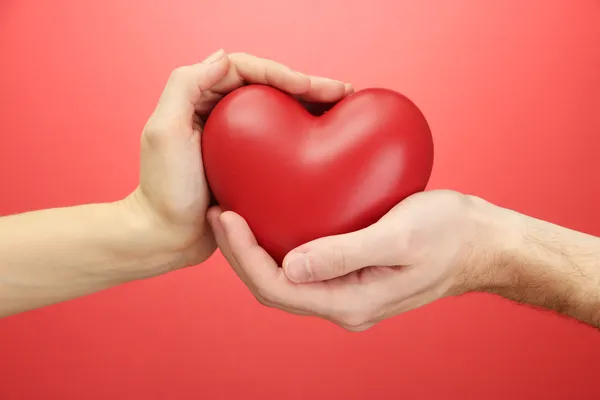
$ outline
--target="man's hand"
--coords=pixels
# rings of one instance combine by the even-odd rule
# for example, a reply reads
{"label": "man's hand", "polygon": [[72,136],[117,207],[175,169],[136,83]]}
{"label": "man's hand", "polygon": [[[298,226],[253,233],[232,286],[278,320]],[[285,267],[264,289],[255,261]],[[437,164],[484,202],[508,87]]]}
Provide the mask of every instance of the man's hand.
{"label": "man's hand", "polygon": [[493,205],[478,198],[449,191],[432,191],[415,194],[399,204],[376,223],[360,231],[318,239],[301,246],[288,253],[280,269],[257,243],[243,218],[232,212],[222,212],[217,208],[209,210],[209,219],[219,246],[233,268],[261,303],[296,314],[319,316],[352,331],[364,330],[387,318],[424,305],[446,296],[457,295],[472,291],[486,291],[499,294],[514,300],[552,309],[596,325],[600,324],[600,270],[597,266],[600,253],[599,239],[522,215]]}
{"label": "man's hand", "polygon": [[211,209],[209,219],[221,250],[235,270],[262,303],[295,313],[322,317],[350,330],[364,330],[381,320],[430,302],[441,297],[461,291],[468,264],[485,256],[486,249],[479,248],[476,253],[471,245],[476,238],[486,236],[484,218],[477,213],[481,205],[469,197],[453,192],[441,191],[414,195],[397,206],[375,224],[357,232],[318,239],[305,244],[290,252],[284,260],[282,270],[258,245],[244,220],[237,214]]}
{"label": "man's hand", "polygon": [[141,171],[139,188],[125,201],[126,205],[142,211],[142,217],[149,218],[159,232],[166,251],[180,252],[183,256],[174,268],[198,264],[208,258],[216,248],[212,232],[206,221],[206,212],[209,205],[209,194],[201,160],[200,139],[203,122],[220,99],[228,93],[246,84],[261,84],[270,85],[293,95],[302,100],[317,103],[330,103],[338,101],[353,90],[350,85],[334,80],[304,75],[276,62],[241,53],[227,54],[221,49],[199,64],[177,68],[172,74],[153,114],[149,119],[143,132],[141,143]]}

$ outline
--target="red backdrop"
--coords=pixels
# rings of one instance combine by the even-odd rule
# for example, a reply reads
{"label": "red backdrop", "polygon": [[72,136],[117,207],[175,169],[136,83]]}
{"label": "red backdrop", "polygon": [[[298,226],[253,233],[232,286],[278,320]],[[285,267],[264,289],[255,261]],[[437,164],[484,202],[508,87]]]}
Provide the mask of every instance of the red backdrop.
{"label": "red backdrop", "polygon": [[[600,141],[600,3],[596,0],[467,1],[327,0],[102,1],[57,1],[3,0],[0,4],[0,214],[96,201],[109,201],[124,196],[137,184],[139,134],[170,72],[177,65],[198,61],[214,50],[244,51],[281,61],[303,71],[352,81],[356,87],[383,86],[404,92],[420,106],[431,124],[436,144],[436,159],[430,188],[457,188],[520,211],[593,234],[600,234],[598,156]],[[259,305],[227,266],[218,253],[204,265],[151,280],[133,283],[71,302],[0,320],[0,399],[264,399],[511,398],[588,398],[599,397],[600,333],[567,319],[482,294],[445,300],[387,321],[362,334],[348,333],[324,321],[291,316]]]}

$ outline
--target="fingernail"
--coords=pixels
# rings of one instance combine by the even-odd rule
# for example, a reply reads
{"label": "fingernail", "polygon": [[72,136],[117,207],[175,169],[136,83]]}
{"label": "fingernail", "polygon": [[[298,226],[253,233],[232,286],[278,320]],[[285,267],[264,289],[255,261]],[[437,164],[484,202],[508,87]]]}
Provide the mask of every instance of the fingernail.
{"label": "fingernail", "polygon": [[214,63],[222,59],[225,53],[223,49],[219,49],[219,50],[215,52],[208,57],[206,58],[205,62],[208,63]]}
{"label": "fingernail", "polygon": [[309,268],[309,261],[307,256],[303,254],[299,253],[294,253],[286,260],[284,268],[287,278],[295,282],[305,282],[310,279],[311,275]]}

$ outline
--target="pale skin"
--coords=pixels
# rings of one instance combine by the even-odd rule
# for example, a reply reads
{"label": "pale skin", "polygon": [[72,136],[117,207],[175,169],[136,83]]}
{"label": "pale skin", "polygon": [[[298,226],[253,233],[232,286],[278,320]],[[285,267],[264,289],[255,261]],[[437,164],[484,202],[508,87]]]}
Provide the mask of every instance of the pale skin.
{"label": "pale skin", "polygon": [[209,208],[209,195],[199,150],[202,121],[223,95],[246,83],[269,84],[309,102],[332,103],[353,92],[352,87],[339,81],[300,74],[276,62],[244,54],[226,54],[221,50],[200,63],[175,70],[142,134],[140,184],[127,198],[110,203],[29,212],[0,218],[0,316],[6,316],[79,297],[130,281],[152,277],[204,262],[219,247],[231,266],[261,303],[295,314],[320,317],[351,331],[362,331],[383,320],[442,298],[472,292],[491,292],[519,302],[546,308],[600,328],[600,239],[502,208],[476,197],[449,191],[430,191],[411,196],[370,227],[349,234],[323,238],[304,244],[287,255],[281,269],[258,244],[244,219],[231,211],[222,212],[218,206]]}
{"label": "pale skin", "polygon": [[267,84],[294,95],[302,100],[324,104],[337,101],[353,91],[349,84],[329,79],[304,75],[276,62],[241,53],[229,54],[219,50],[198,64],[176,68],[170,77],[154,111],[144,128],[141,137],[140,184],[127,198],[106,204],[92,204],[75,207],[35,211],[0,218],[0,316],[5,316],[86,295],[129,281],[155,276],[180,268],[200,264],[213,254],[217,246],[205,217],[209,204],[209,193],[204,177],[200,149],[201,122],[223,95],[247,83]]}

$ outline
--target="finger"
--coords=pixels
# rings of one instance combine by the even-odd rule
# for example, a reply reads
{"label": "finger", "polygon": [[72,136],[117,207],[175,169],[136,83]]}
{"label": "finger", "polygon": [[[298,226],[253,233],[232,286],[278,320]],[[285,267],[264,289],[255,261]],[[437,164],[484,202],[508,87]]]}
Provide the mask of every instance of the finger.
{"label": "finger", "polygon": [[180,67],[173,71],[159,99],[155,112],[153,116],[162,120],[167,121],[192,118],[196,108],[202,99],[203,92],[209,89],[222,79],[227,73],[229,65],[224,50],[219,50],[200,63],[192,65]]}
{"label": "finger", "polygon": [[295,71],[284,65],[274,61],[243,53],[234,53],[229,55],[232,66],[222,81],[211,90],[221,94],[226,94],[246,84],[262,84],[271,86],[293,95],[297,95],[307,101],[322,102],[337,102],[346,94],[352,93],[351,85],[332,79],[311,76]]}
{"label": "finger", "polygon": [[219,249],[226,260],[230,265],[234,271],[246,286],[248,286],[250,282],[244,271],[240,269],[238,264],[232,254],[230,248],[224,229],[220,221],[220,217],[222,212],[221,208],[217,206],[211,208],[207,213],[207,218],[212,230]]}
{"label": "finger", "polygon": [[226,94],[246,84],[260,84],[269,85],[292,94],[299,94],[307,92],[310,88],[310,78],[307,76],[294,71],[288,67],[274,61],[243,53],[233,53],[228,56],[230,67],[227,73],[221,81],[211,89],[212,91],[222,94]]}
{"label": "finger", "polygon": [[270,286],[272,285],[283,277],[281,270],[272,258],[258,244],[254,236],[246,222],[243,218],[232,212],[228,211],[220,214],[220,221],[224,231],[226,239],[228,240],[233,257],[242,265],[246,266],[245,271],[254,284],[259,287]]}
{"label": "finger", "polygon": [[222,214],[222,210],[218,206],[214,206],[209,209],[207,213],[207,220],[209,224],[217,242],[222,253],[228,252],[228,244],[225,237],[225,233],[223,228],[220,222],[220,215]]}
{"label": "finger", "polygon": [[302,100],[309,102],[328,103],[336,103],[353,91],[351,84],[345,84],[341,81],[333,80],[327,78],[310,76],[310,89],[299,96]]}
{"label": "finger", "polygon": [[345,89],[344,96],[350,95],[351,94],[355,92],[355,90],[351,83],[347,82],[346,84],[345,82]]}
{"label": "finger", "polygon": [[[210,209],[207,214],[207,219],[208,219],[213,231],[220,250],[224,257],[241,280],[253,293],[258,299],[263,304],[267,303],[260,295],[256,293],[256,287],[246,273],[244,269],[240,268],[240,264],[232,252],[231,247],[221,220],[222,210],[218,206]],[[271,306],[273,304],[266,304]]]}
{"label": "finger", "polygon": [[[207,214],[207,218],[213,230],[217,244],[223,256],[239,278],[261,304],[271,307],[275,307],[276,305],[268,302],[258,293],[256,293],[256,289],[247,275],[244,270],[240,267],[239,263],[233,255],[220,218],[222,211],[219,207],[213,207]],[[301,315],[305,315],[298,310],[290,309],[279,305],[279,308],[287,312]]]}
{"label": "finger", "polygon": [[289,280],[276,263],[257,243],[249,227],[243,218],[232,212],[226,212],[221,215],[221,222],[225,230],[227,239],[232,253],[241,270],[247,275],[255,292],[268,303],[275,304],[277,308],[299,310],[306,313],[328,319],[332,315],[336,315],[338,310],[347,308],[353,303],[352,294],[352,288],[341,285],[334,289],[321,282],[307,285],[294,283]]}
{"label": "finger", "polygon": [[322,281],[343,276],[355,271],[371,266],[391,266],[397,263],[396,257],[398,244],[396,231],[388,228],[383,220],[367,228],[347,234],[325,237],[307,243],[291,251],[285,258],[283,262],[283,268],[287,277],[294,282],[301,283]]}
{"label": "finger", "polygon": [[220,221],[220,216],[222,212],[219,207],[213,207],[208,212],[207,217],[212,228],[217,242],[222,253],[225,258],[245,285],[251,290],[262,304],[272,307],[276,307],[286,312],[298,315],[305,316],[311,315],[310,313],[296,308],[287,307],[283,305],[271,303],[256,294],[254,289],[255,289],[244,270],[240,267],[239,263],[232,254],[230,246],[225,234],[223,226]]}

